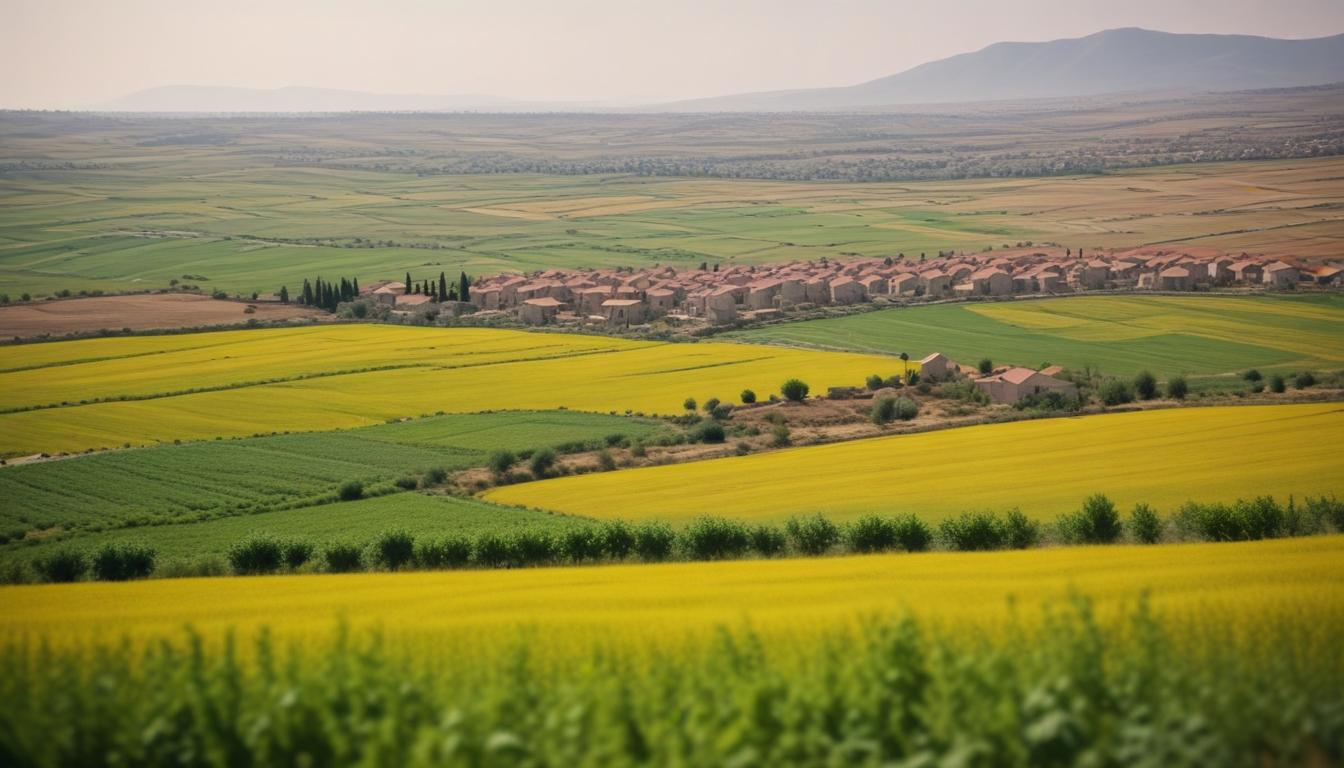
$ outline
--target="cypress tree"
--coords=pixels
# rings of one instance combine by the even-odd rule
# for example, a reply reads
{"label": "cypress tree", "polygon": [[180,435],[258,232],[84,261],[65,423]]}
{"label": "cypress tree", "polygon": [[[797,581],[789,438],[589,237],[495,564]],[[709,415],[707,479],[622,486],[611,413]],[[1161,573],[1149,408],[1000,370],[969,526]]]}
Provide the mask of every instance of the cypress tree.
{"label": "cypress tree", "polygon": [[289,295],[286,286],[282,286],[279,293],[279,296],[282,303],[287,304],[289,303]]}
{"label": "cypress tree", "polygon": [[359,296],[359,286],[357,278],[352,278],[352,290],[353,296]]}
{"label": "cypress tree", "polygon": [[457,300],[464,302],[469,301],[469,292],[470,280],[463,270],[460,275],[457,293]]}
{"label": "cypress tree", "polygon": [[412,291],[412,284],[411,277],[408,271],[405,278],[405,287],[404,292],[409,295]]}
{"label": "cypress tree", "polygon": [[448,297],[448,291],[445,273],[441,270],[438,283],[438,301],[446,301]]}
{"label": "cypress tree", "polygon": [[305,278],[303,284],[301,291],[301,296],[300,300],[303,305],[311,306],[314,298],[313,291],[309,280]]}

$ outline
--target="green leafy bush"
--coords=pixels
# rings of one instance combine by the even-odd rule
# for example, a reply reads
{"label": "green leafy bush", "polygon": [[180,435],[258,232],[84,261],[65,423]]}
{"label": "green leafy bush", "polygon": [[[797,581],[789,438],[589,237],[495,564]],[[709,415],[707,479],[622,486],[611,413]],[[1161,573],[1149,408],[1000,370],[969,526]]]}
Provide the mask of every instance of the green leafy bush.
{"label": "green leafy bush", "polygon": [[533,475],[538,479],[545,478],[556,464],[557,458],[556,452],[553,449],[549,448],[543,448],[533,453],[529,462],[529,467]]}
{"label": "green leafy bush", "polygon": [[939,524],[939,537],[948,548],[963,551],[983,551],[1003,548],[1006,540],[1006,535],[1002,524],[993,513],[985,511],[967,511],[956,517],[946,519]]}
{"label": "green leafy bush", "polygon": [[326,546],[323,552],[323,558],[327,572],[334,573],[346,573],[360,571],[363,567],[363,555],[361,550],[358,546],[348,543],[333,543]]}
{"label": "green leafy bush", "polygon": [[739,522],[720,518],[708,517],[701,517],[690,523],[683,531],[680,537],[681,547],[688,558],[694,560],[707,560],[740,558],[751,545],[747,529]]}
{"label": "green leafy bush", "polygon": [[473,552],[473,561],[479,566],[489,568],[500,568],[509,564],[512,553],[512,548],[509,541],[501,534],[493,532],[487,532],[477,536],[474,543]]}
{"label": "green leafy bush", "polygon": [[283,545],[272,537],[262,535],[253,537],[237,543],[231,547],[226,556],[231,568],[235,573],[243,575],[256,575],[273,573],[279,570],[283,562]]}
{"label": "green leafy bush", "polygon": [[598,529],[587,525],[568,528],[560,536],[558,552],[569,562],[576,563],[594,561],[600,559],[603,554],[603,540]]}
{"label": "green leafy bush", "polygon": [[844,536],[847,546],[852,552],[867,553],[889,551],[899,546],[898,530],[895,521],[878,515],[869,514],[862,517],[845,527]]}
{"label": "green leafy bush", "polygon": [[501,478],[507,475],[509,471],[517,461],[517,458],[513,452],[506,450],[497,450],[490,454],[487,465],[493,475],[497,478]]}
{"label": "green leafy bush", "polygon": [[470,564],[472,551],[472,541],[464,536],[457,535],[436,539],[424,539],[416,541],[414,561],[417,567],[427,569],[452,569],[463,568]]}
{"label": "green leafy bush", "polygon": [[1145,544],[1153,544],[1161,541],[1163,524],[1159,515],[1151,506],[1145,503],[1139,503],[1133,508],[1128,526],[1130,534],[1135,542]]}
{"label": "green leafy bush", "polygon": [[1142,400],[1150,400],[1157,396],[1158,389],[1157,380],[1151,372],[1144,370],[1137,374],[1134,381],[1134,390],[1138,398]]}
{"label": "green leafy bush", "polygon": [[781,393],[784,398],[792,402],[801,402],[805,400],[810,390],[810,386],[798,378],[792,378],[785,381],[781,386]]}
{"label": "green leafy bush", "polygon": [[758,525],[750,529],[750,548],[765,558],[775,557],[783,553],[787,546],[787,538],[783,532],[773,526],[765,525]]}
{"label": "green leafy bush", "polygon": [[1177,375],[1170,377],[1167,383],[1167,394],[1169,398],[1176,400],[1184,400],[1188,393],[1188,384],[1185,377]]}
{"label": "green leafy bush", "polygon": [[756,393],[750,389],[745,389],[740,394],[739,398],[741,403],[746,404],[754,404],[757,400]]}
{"label": "green leafy bush", "polygon": [[156,561],[156,553],[152,548],[132,543],[109,543],[100,548],[94,556],[92,566],[94,578],[103,581],[122,581],[134,579],[146,578],[153,573]]}
{"label": "green leafy bush", "polygon": [[636,532],[625,522],[617,520],[603,524],[600,531],[600,545],[603,552],[606,556],[614,560],[623,560],[629,557],[635,548],[636,540]]}
{"label": "green leafy bush", "polygon": [[635,537],[634,550],[640,559],[647,562],[658,562],[666,560],[672,555],[677,537],[674,531],[666,524],[655,522],[639,525],[634,532]]}
{"label": "green leafy bush", "polygon": [[1099,396],[1104,405],[1111,406],[1126,404],[1132,402],[1134,398],[1133,391],[1128,383],[1120,380],[1111,379],[1104,383],[1099,390]]}
{"label": "green leafy bush", "polygon": [[311,543],[293,540],[282,543],[282,559],[286,568],[290,570],[296,570],[307,564],[314,554],[315,548]]}
{"label": "green leafy bush", "polygon": [[353,501],[362,498],[364,493],[364,487],[362,482],[357,480],[350,480],[341,484],[338,490],[338,496],[343,501]]}
{"label": "green leafy bush", "polygon": [[513,563],[520,566],[535,566],[548,564],[555,560],[558,548],[557,542],[549,532],[543,530],[526,529],[513,532],[510,544],[513,555]]}
{"label": "green leafy bush", "polygon": [[374,564],[387,570],[395,571],[414,562],[414,537],[407,531],[398,529],[386,531],[377,536],[372,545],[371,553]]}
{"label": "green leafy bush", "polygon": [[78,581],[83,578],[89,567],[88,559],[84,553],[73,549],[60,549],[33,561],[34,568],[44,581],[54,583],[66,583]]}
{"label": "green leafy bush", "polygon": [[1007,547],[1014,549],[1027,549],[1037,546],[1042,538],[1042,531],[1039,523],[1028,518],[1018,508],[1012,508],[1005,515],[1003,525],[1004,540]]}
{"label": "green leafy bush", "polygon": [[840,540],[840,530],[834,523],[820,514],[806,516],[789,518],[785,526],[785,530],[791,543],[798,552],[812,556],[828,553]]}

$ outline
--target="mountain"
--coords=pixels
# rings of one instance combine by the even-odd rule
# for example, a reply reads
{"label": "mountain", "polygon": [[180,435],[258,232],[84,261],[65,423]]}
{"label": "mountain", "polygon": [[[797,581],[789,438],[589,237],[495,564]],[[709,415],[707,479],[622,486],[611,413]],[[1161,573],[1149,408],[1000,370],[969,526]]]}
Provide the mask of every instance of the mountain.
{"label": "mountain", "polygon": [[451,95],[389,94],[307,87],[288,87],[273,89],[173,85],[142,90],[97,106],[98,111],[164,112],[335,112],[362,111],[390,112],[413,111],[491,111],[496,112],[554,110],[554,105],[519,102],[483,95],[467,94]]}
{"label": "mountain", "polygon": [[1315,85],[1344,81],[1344,34],[1305,40],[1290,40],[1244,35],[1175,34],[1135,28],[1107,30],[1084,37],[1035,43],[1001,42],[978,51],[927,63],[894,75],[853,86],[740,94],[659,105],[658,111],[811,111],[865,109],[904,104],[924,104],[1086,96],[1120,92],[1189,90],[1220,91]]}

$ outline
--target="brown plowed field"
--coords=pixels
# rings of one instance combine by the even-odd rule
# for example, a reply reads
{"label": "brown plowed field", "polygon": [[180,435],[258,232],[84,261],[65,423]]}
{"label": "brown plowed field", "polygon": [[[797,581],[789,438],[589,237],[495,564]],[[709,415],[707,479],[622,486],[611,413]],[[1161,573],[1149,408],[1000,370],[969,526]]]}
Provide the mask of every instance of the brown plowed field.
{"label": "brown plowed field", "polygon": [[[325,313],[302,306],[265,302],[246,302],[213,299],[195,294],[146,294],[142,295],[108,296],[31,302],[0,307],[0,339],[29,338],[46,334],[57,336],[127,328],[137,330],[186,328],[200,326],[241,324],[253,319],[263,322],[309,317],[326,317]],[[250,314],[245,311],[251,305],[256,310]]]}

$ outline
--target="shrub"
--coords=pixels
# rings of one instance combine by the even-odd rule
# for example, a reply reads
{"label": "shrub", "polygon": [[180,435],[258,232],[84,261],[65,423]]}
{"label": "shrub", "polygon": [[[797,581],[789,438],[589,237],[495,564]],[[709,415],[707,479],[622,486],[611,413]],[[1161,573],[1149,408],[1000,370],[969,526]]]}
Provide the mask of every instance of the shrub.
{"label": "shrub", "polygon": [[476,538],[473,549],[473,559],[477,565],[489,568],[498,568],[506,565],[510,562],[511,550],[509,542],[500,534],[492,532],[486,532]]}
{"label": "shrub", "polygon": [[701,517],[692,522],[682,533],[681,542],[683,550],[689,558],[696,560],[708,560],[740,557],[750,547],[750,540],[747,531],[743,525],[737,522],[719,518]]}
{"label": "shrub", "polygon": [[257,536],[235,544],[227,554],[227,559],[233,571],[239,574],[268,574],[278,571],[283,561],[283,546],[277,541],[269,537]]}
{"label": "shrub", "polygon": [[601,559],[603,552],[603,541],[597,528],[587,525],[583,525],[567,529],[561,534],[559,544],[559,552],[566,560],[576,563]]}
{"label": "shrub", "polygon": [[1173,518],[1178,532],[1184,538],[1192,538],[1218,542],[1242,540],[1244,536],[1239,522],[1231,507],[1224,504],[1203,504],[1188,502],[1179,509]]}
{"label": "shrub", "polygon": [[775,425],[772,430],[771,444],[775,447],[785,447],[791,444],[791,433],[787,425],[781,423]]}
{"label": "shrub", "polygon": [[1278,374],[1276,374],[1271,377],[1269,384],[1270,391],[1274,393],[1282,393],[1286,391],[1286,383],[1284,377]]}
{"label": "shrub", "polygon": [[1258,382],[1262,380],[1263,376],[1257,369],[1249,369],[1242,374],[1243,379],[1249,382]]}
{"label": "shrub", "polygon": [[788,400],[792,402],[801,402],[805,400],[810,390],[809,385],[797,378],[790,378],[781,385],[781,394]]}
{"label": "shrub", "polygon": [[750,389],[745,389],[740,394],[740,401],[744,404],[754,404],[757,399],[755,392]]}
{"label": "shrub", "polygon": [[372,548],[372,556],[375,564],[390,571],[395,571],[413,562],[414,554],[414,537],[404,530],[392,530],[383,532],[374,540]]}
{"label": "shrub", "polygon": [[614,560],[624,560],[631,554],[635,546],[635,532],[629,525],[622,521],[617,520],[603,524],[600,531],[600,546],[605,555]]}
{"label": "shrub", "polygon": [[462,568],[470,563],[472,548],[470,540],[462,536],[451,536],[440,539],[416,541],[414,561],[418,567],[428,569]]}
{"label": "shrub", "polygon": [[784,533],[775,527],[767,525],[758,525],[749,531],[750,547],[763,557],[768,558],[781,554],[787,546],[787,539]]}
{"label": "shrub", "polygon": [[933,540],[933,532],[923,521],[913,515],[894,518],[897,539],[901,547],[909,552],[920,552],[928,550]]}
{"label": "shrub", "polygon": [[448,472],[446,468],[442,467],[434,467],[429,469],[424,473],[423,478],[424,485],[438,485],[443,483],[447,480]]}
{"label": "shrub", "polygon": [[684,410],[688,411],[693,412],[697,410],[697,401],[693,398],[686,398],[683,404]]}
{"label": "shrub", "polygon": [[831,550],[840,538],[840,532],[837,526],[824,516],[818,514],[804,517],[793,517],[786,524],[785,529],[791,542],[797,551],[807,555],[821,555]]}
{"label": "shrub", "polygon": [[611,471],[616,469],[616,462],[610,451],[603,449],[597,453],[598,468],[602,471]]}
{"label": "shrub", "polygon": [[338,490],[338,496],[343,501],[353,501],[362,498],[364,492],[364,488],[362,482],[355,480],[350,480],[341,484]]}
{"label": "shrub", "polygon": [[906,421],[914,419],[919,413],[919,406],[915,401],[909,398],[903,396],[896,399],[895,404],[895,418],[899,420]]}
{"label": "shrub", "polygon": [[978,371],[983,375],[988,375],[992,373],[993,369],[993,364],[991,359],[987,358],[983,358],[978,363]]}
{"label": "shrub", "polygon": [[887,551],[896,548],[899,543],[897,526],[893,520],[876,515],[866,515],[845,528],[845,539],[851,551],[859,553],[867,553]]}
{"label": "shrub", "polygon": [[636,528],[634,532],[634,550],[641,560],[648,562],[658,562],[668,559],[672,554],[676,538],[675,532],[665,524],[653,522],[644,524]]}
{"label": "shrub", "polygon": [[558,547],[555,540],[547,531],[525,529],[513,533],[511,543],[514,563],[521,566],[532,566],[545,564],[554,561]]}
{"label": "shrub", "polygon": [[943,520],[939,527],[939,535],[945,545],[952,549],[963,551],[980,551],[1002,548],[1005,540],[1005,533],[999,520],[993,513],[984,511],[963,512],[959,517]]}
{"label": "shrub", "polygon": [[896,406],[896,398],[884,397],[876,400],[873,404],[871,411],[870,418],[873,423],[879,426],[885,425],[889,423],[895,418]]}
{"label": "shrub", "polygon": [[1244,538],[1254,540],[1280,537],[1284,535],[1286,522],[1284,510],[1271,497],[1263,496],[1248,501],[1238,500],[1233,507],[1234,513],[1239,519],[1239,524]]}
{"label": "shrub", "polygon": [[721,403],[714,408],[711,413],[712,418],[718,421],[723,421],[729,419],[734,409],[733,404]]}
{"label": "shrub", "polygon": [[315,548],[311,543],[300,541],[290,541],[282,544],[282,558],[286,567],[291,570],[296,570],[302,567],[312,558]]}
{"label": "shrub", "polygon": [[529,468],[534,476],[539,479],[546,477],[555,465],[557,459],[555,451],[550,448],[542,448],[534,453],[531,457],[529,464]]}
{"label": "shrub", "polygon": [[719,406],[720,402],[719,398],[711,397],[703,403],[703,410],[707,413],[711,413]]}
{"label": "shrub", "polygon": [[156,554],[153,549],[140,545],[128,543],[105,544],[94,556],[92,565],[94,578],[104,581],[121,581],[149,577],[155,568]]}
{"label": "shrub", "polygon": [[866,380],[866,388],[871,391],[874,391],[883,387],[884,381],[880,375],[874,374],[868,376]]}
{"label": "shrub", "polygon": [[415,490],[419,485],[419,479],[411,475],[407,475],[401,477],[394,481],[395,486],[404,490]]}
{"label": "shrub", "polygon": [[363,568],[362,555],[360,548],[353,544],[347,543],[335,543],[327,545],[323,553],[323,557],[327,571],[333,573],[346,573],[358,571]]}
{"label": "shrub", "polygon": [[1131,514],[1128,526],[1131,536],[1135,542],[1145,544],[1154,544],[1161,540],[1162,532],[1162,521],[1158,514],[1152,507],[1145,503],[1138,503]]}
{"label": "shrub", "polygon": [[1114,543],[1120,536],[1122,531],[1121,520],[1114,504],[1103,494],[1094,494],[1085,500],[1081,509],[1075,512],[1062,516],[1059,523],[1059,530],[1062,538],[1069,543],[1100,544]]}
{"label": "shrub", "polygon": [[1156,378],[1149,371],[1143,370],[1134,378],[1134,390],[1140,400],[1150,400],[1156,397],[1158,389]]}
{"label": "shrub", "polygon": [[1297,375],[1294,380],[1294,384],[1297,389],[1304,389],[1313,386],[1317,383],[1313,374],[1309,372],[1302,372]]}
{"label": "shrub", "polygon": [[1169,398],[1177,400],[1184,400],[1188,393],[1188,385],[1185,377],[1177,375],[1170,378],[1167,383],[1167,394]]}
{"label": "shrub", "polygon": [[1018,508],[1012,508],[1006,513],[1003,525],[1005,544],[1011,549],[1028,549],[1039,544],[1042,537],[1041,527],[1039,523],[1028,518]]}
{"label": "shrub", "polygon": [[78,581],[84,576],[89,567],[88,559],[83,552],[70,549],[61,549],[33,561],[33,566],[44,581],[54,583],[66,583]]}
{"label": "shrub", "polygon": [[1103,403],[1108,406],[1120,405],[1132,402],[1134,398],[1130,385],[1123,381],[1113,379],[1104,383],[1099,391],[1099,395]]}
{"label": "shrub", "polygon": [[631,456],[638,458],[644,458],[647,454],[647,447],[641,442],[635,442],[631,448]]}
{"label": "shrub", "polygon": [[501,478],[506,476],[517,460],[516,456],[510,451],[506,450],[499,450],[492,453],[488,460],[488,467],[493,475],[497,478]]}
{"label": "shrub", "polygon": [[1333,496],[1329,497],[1322,496],[1316,499],[1307,496],[1304,501],[1307,519],[1317,521],[1313,531],[1321,529],[1321,522],[1327,523],[1335,532],[1344,532],[1344,504]]}
{"label": "shrub", "polygon": [[715,444],[724,442],[726,435],[723,426],[718,422],[714,420],[707,420],[698,427],[695,433],[695,439],[700,442]]}

